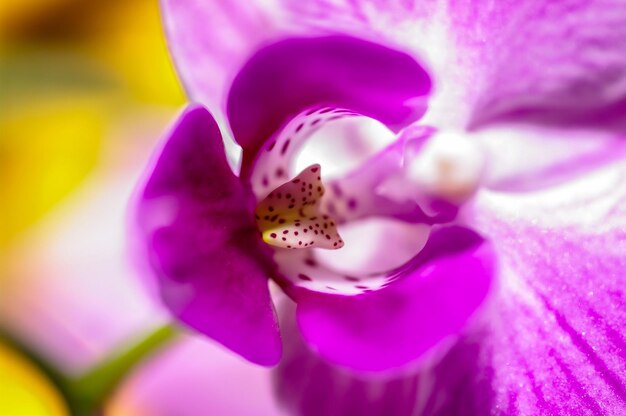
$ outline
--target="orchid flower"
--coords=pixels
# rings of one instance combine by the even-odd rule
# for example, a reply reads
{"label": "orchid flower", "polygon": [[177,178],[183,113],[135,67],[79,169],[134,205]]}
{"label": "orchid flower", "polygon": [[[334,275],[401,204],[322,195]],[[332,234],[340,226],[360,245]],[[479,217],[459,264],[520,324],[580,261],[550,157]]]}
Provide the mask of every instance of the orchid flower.
{"label": "orchid flower", "polygon": [[[352,404],[333,408],[348,415],[357,402],[365,413],[479,414],[620,414],[626,405],[623,285],[626,259],[625,212],[620,206],[625,194],[626,7],[618,2],[500,2],[483,6],[477,2],[403,2],[284,1],[264,2],[163,1],[164,20],[174,58],[192,104],[180,117],[159,152],[140,193],[139,220],[162,300],[180,320],[256,364],[275,365],[286,355],[277,369],[279,394],[302,414],[317,414],[343,400]],[[280,329],[269,284],[287,295],[296,308],[282,307]],[[241,163],[232,170],[232,152],[231,136],[242,149]]]}

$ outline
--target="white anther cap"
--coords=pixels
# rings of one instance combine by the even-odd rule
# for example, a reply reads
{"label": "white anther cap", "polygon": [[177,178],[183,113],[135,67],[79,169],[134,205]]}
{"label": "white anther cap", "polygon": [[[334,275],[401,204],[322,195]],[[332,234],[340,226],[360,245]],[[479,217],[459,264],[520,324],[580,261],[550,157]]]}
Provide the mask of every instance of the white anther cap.
{"label": "white anther cap", "polygon": [[457,204],[461,204],[467,200],[476,192],[482,181],[486,159],[479,145],[460,132],[438,132],[429,139],[412,159],[405,161],[404,172],[406,184],[414,185],[420,194],[425,194]]}

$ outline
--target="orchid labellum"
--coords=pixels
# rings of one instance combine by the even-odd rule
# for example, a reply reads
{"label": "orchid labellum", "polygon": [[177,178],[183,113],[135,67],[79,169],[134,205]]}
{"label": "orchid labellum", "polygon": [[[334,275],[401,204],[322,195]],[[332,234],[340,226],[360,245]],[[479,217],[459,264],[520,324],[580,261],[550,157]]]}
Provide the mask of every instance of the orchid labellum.
{"label": "orchid labellum", "polygon": [[626,354],[624,292],[626,277],[626,162],[626,6],[618,1],[427,2],[295,1],[258,2],[174,1],[163,1],[164,20],[176,65],[192,102],[166,137],[141,191],[138,217],[162,300],[179,320],[256,364],[277,366],[275,379],[280,398],[297,414],[616,414],[626,410]]}

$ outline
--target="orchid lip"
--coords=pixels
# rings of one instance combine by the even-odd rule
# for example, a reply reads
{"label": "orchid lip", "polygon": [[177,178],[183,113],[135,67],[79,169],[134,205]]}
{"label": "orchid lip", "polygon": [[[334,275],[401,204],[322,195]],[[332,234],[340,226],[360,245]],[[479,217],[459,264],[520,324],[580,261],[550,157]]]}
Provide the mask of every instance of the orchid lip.
{"label": "orchid lip", "polygon": [[264,241],[270,245],[282,248],[293,249],[302,249],[314,246],[327,249],[339,249],[343,247],[344,243],[338,233],[335,220],[321,210],[321,199],[325,192],[321,179],[321,166],[317,164],[308,167],[294,178],[286,182],[267,195],[258,205],[255,212],[255,217]]}

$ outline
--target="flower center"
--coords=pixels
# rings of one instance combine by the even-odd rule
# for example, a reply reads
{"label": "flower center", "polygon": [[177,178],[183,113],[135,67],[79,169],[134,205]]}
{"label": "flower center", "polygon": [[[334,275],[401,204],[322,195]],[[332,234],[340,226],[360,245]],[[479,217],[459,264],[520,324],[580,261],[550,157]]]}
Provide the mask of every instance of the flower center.
{"label": "flower center", "polygon": [[255,217],[264,241],[273,246],[290,249],[307,248],[312,246],[328,249],[339,249],[345,244],[338,233],[335,220],[326,214],[322,212],[320,203],[325,190],[321,180],[321,166],[316,164],[306,168],[294,178],[281,185],[268,194],[258,205],[255,212]]}
{"label": "flower center", "polygon": [[[340,294],[358,294],[383,288],[400,278],[428,241],[432,226],[455,221],[459,208],[474,194],[482,175],[482,157],[463,136],[420,125],[409,126],[396,135],[384,125],[370,123],[371,119],[344,109],[325,107],[304,111],[287,122],[260,150],[251,173],[250,183],[257,198],[256,220],[264,241],[275,248],[274,255],[281,281],[313,291]],[[317,161],[323,161],[325,168],[326,195],[321,179],[321,171]]]}

